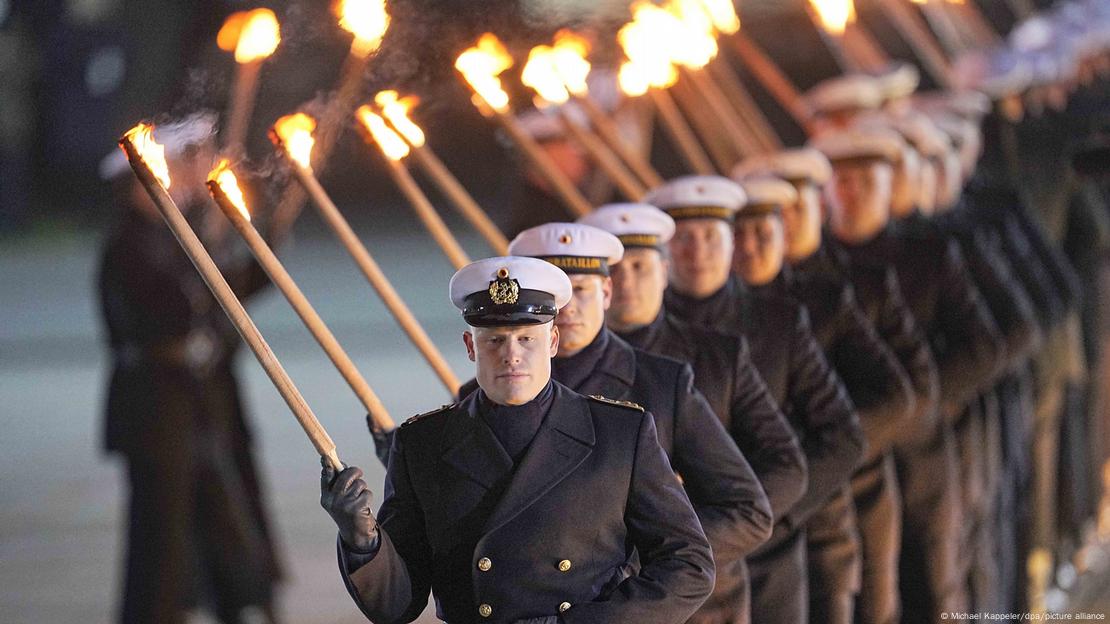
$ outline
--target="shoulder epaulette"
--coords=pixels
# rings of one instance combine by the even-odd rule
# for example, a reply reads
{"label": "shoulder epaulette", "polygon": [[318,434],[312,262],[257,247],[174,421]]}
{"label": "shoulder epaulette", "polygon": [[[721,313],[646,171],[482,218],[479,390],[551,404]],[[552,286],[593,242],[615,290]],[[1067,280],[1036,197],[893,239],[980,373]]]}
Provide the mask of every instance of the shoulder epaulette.
{"label": "shoulder epaulette", "polygon": [[591,399],[605,404],[634,409],[644,413],[645,408],[635,402],[611,399],[598,395],[589,395],[590,400]]}
{"label": "shoulder epaulette", "polygon": [[400,426],[405,426],[416,422],[427,417],[432,416],[447,411],[456,407],[457,403],[450,404],[446,404],[437,409],[410,417]]}

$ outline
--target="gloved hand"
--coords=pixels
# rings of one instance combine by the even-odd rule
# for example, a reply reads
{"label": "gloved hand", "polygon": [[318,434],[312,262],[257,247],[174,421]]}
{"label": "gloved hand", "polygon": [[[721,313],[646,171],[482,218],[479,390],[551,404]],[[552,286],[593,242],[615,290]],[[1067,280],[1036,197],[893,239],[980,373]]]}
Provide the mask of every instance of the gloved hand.
{"label": "gloved hand", "polygon": [[372,417],[368,414],[366,418],[367,423],[375,448],[375,453],[381,462],[383,466],[388,467],[391,448],[396,429],[385,431],[380,430],[375,427]]}
{"label": "gloved hand", "polygon": [[351,549],[358,552],[369,552],[373,546],[377,524],[370,507],[372,495],[363,478],[363,472],[358,467],[347,467],[337,474],[325,461],[321,477],[321,505],[329,514],[337,525],[341,539]]}

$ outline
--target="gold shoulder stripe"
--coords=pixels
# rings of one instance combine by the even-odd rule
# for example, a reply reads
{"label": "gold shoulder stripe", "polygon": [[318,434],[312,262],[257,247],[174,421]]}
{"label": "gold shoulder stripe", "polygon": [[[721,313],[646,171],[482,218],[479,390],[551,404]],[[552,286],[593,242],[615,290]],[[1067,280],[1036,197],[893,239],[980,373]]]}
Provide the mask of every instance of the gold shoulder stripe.
{"label": "gold shoulder stripe", "polygon": [[598,395],[589,395],[589,398],[602,403],[622,407],[633,409],[643,412],[646,410],[643,407],[635,402],[611,399]]}
{"label": "gold shoulder stripe", "polygon": [[456,402],[451,404],[446,404],[437,409],[424,413],[413,416],[406,420],[401,426],[405,426],[418,421],[424,418],[450,410],[456,407]]}

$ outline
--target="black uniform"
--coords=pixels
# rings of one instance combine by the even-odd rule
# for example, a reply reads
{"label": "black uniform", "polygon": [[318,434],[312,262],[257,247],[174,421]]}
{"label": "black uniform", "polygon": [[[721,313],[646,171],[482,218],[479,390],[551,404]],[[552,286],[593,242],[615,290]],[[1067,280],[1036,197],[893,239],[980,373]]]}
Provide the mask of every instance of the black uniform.
{"label": "black uniform", "polygon": [[[764,488],[774,517],[782,516],[798,501],[805,491],[807,478],[805,460],[796,435],[773,399],[751,360],[747,342],[743,337],[724,334],[693,326],[661,311],[655,320],[647,326],[619,335],[636,348],[652,353],[663,354],[688,362],[693,368],[695,385],[703,394],[752,467]],[[715,623],[740,624],[751,621],[748,570],[743,558],[729,563],[717,558],[717,583],[711,596],[690,621],[700,624]]]}
{"label": "black uniform", "polygon": [[745,337],[751,345],[753,362],[800,438],[810,471],[807,489],[801,500],[785,516],[777,517],[773,537],[748,559],[752,580],[752,613],[771,622],[806,622],[808,608],[804,527],[810,518],[846,485],[863,454],[864,440],[858,417],[842,384],[828,364],[810,329],[808,314],[795,299],[770,293],[755,295],[733,276],[719,292],[698,301],[669,290],[665,298],[665,308],[686,322]]}
{"label": "black uniform", "polygon": [[966,576],[960,577],[959,553],[961,524],[958,461],[952,429],[953,422],[963,411],[963,407],[995,378],[1002,341],[985,305],[968,274],[956,243],[926,232],[892,226],[865,244],[844,246],[851,263],[888,265],[896,269],[906,302],[929,343],[937,368],[940,383],[939,404],[942,419],[920,440],[896,446],[895,453],[903,497],[903,540],[901,572],[903,618],[911,621],[934,622],[940,612],[966,611],[968,607]]}
{"label": "black uniform", "polygon": [[[102,312],[112,350],[113,366],[106,407],[104,448],[127,458],[131,490],[125,584],[121,615],[123,622],[184,622],[184,613],[208,595],[222,621],[238,621],[238,610],[251,605],[268,608],[279,571],[266,520],[252,454],[251,439],[233,369],[233,356],[241,340],[166,226],[143,217],[138,210],[129,210],[108,240],[98,275]],[[223,264],[224,274],[240,298],[247,298],[268,282],[256,263]]]}
{"label": "black uniform", "polygon": [[[854,290],[844,272],[829,257],[823,245],[803,261],[784,269],[779,282],[802,301],[810,312],[816,336],[834,369],[844,382],[864,426],[868,452],[851,481],[865,494],[856,502],[850,490],[839,496],[808,524],[811,594],[811,622],[855,622],[853,595],[858,593],[860,602],[890,603],[895,600],[889,578],[896,577],[900,520],[896,511],[897,487],[886,466],[897,431],[905,426],[913,405],[913,390],[901,364],[857,305]],[[839,521],[842,507],[854,507],[857,527]],[[858,553],[853,552],[853,536],[857,530],[860,542]]]}
{"label": "black uniform", "polygon": [[[546,403],[530,429],[509,434],[482,414],[491,405],[481,392],[472,392],[461,403],[412,419],[400,427],[394,439],[379,520],[379,538],[373,554],[354,553],[339,540],[340,567],[349,591],[365,615],[374,622],[407,622],[417,618],[426,605],[429,588],[435,595],[438,618],[451,622],[508,622],[545,617],[547,622],[683,622],[711,592],[714,574],[711,550],[689,501],[660,447],[653,418],[640,408],[586,398],[553,381],[532,403]],[[629,564],[635,551],[639,558],[639,574]]]}

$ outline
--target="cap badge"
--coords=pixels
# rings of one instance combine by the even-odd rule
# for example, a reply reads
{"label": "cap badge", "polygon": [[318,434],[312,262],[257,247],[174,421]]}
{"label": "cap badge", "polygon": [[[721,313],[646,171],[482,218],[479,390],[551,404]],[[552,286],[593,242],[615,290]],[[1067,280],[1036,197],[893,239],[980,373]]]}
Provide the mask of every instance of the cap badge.
{"label": "cap badge", "polygon": [[498,271],[498,278],[490,283],[488,291],[492,302],[496,305],[507,305],[515,304],[519,298],[519,285],[517,281],[508,279],[508,270],[502,269]]}

